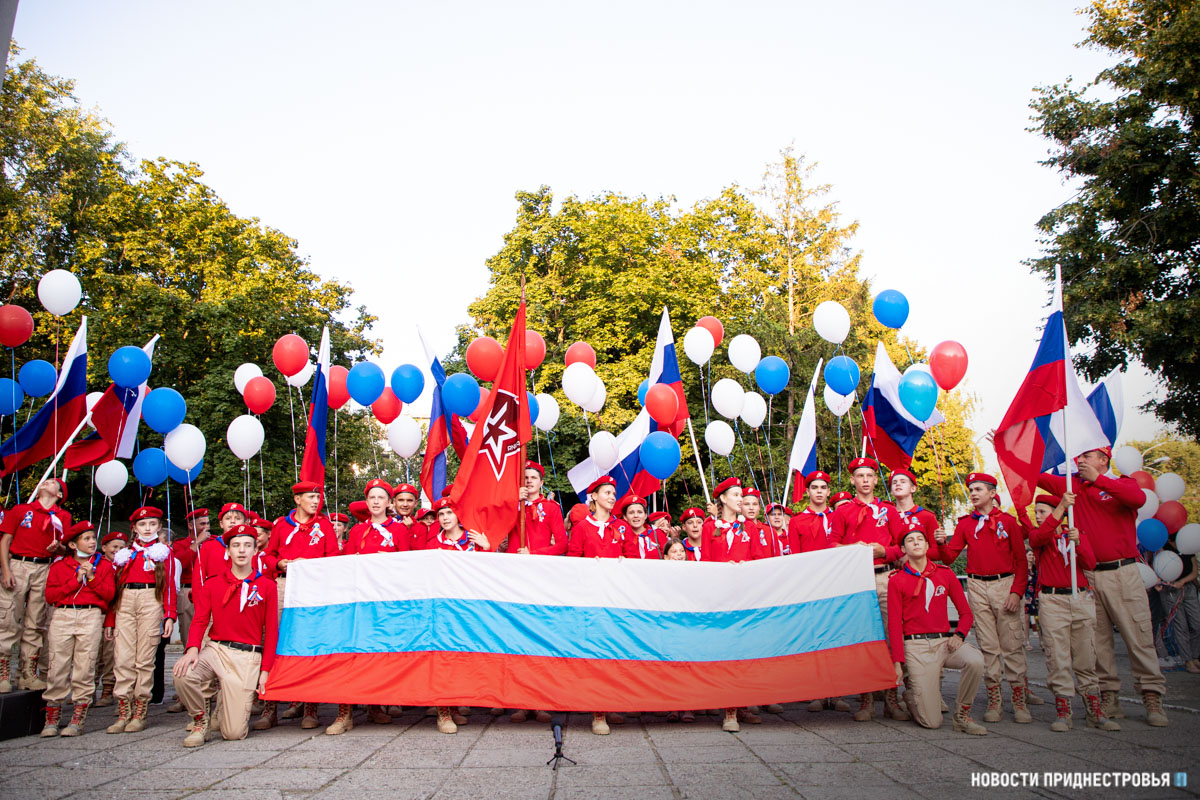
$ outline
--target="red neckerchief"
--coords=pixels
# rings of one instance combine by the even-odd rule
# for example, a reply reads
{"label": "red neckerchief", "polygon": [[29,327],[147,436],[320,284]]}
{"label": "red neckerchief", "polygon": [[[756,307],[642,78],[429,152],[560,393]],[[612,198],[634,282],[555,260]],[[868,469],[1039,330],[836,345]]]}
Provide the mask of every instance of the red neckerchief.
{"label": "red neckerchief", "polygon": [[855,530],[857,530],[870,513],[872,520],[878,520],[882,516],[886,519],[887,507],[875,498],[872,498],[872,503],[864,503],[856,494],[852,501],[860,507],[858,516],[855,526]]}
{"label": "red neckerchief", "polygon": [[[256,571],[252,576],[239,580],[230,571],[230,575],[235,581],[228,588],[222,600],[222,605],[228,604],[234,593],[240,589],[240,595],[239,612],[244,610],[247,602],[250,598],[249,591],[255,581],[259,579],[262,575],[262,571]],[[257,587],[253,587],[255,597],[258,597],[257,591]]]}
{"label": "red neckerchief", "polygon": [[904,572],[917,578],[916,585],[912,594],[913,597],[919,597],[923,588],[925,595],[925,609],[928,613],[930,603],[936,589],[934,584],[930,577],[936,569],[936,565],[931,561],[927,561],[927,565],[925,570],[918,573],[906,559],[902,568]]}
{"label": "red neckerchief", "polygon": [[827,539],[831,533],[831,521],[833,510],[828,508],[823,512],[816,512],[807,506],[802,513],[818,516],[821,520]]}
{"label": "red neckerchief", "polygon": [[978,539],[979,533],[985,529],[989,529],[996,534],[999,539],[1003,540],[1008,538],[1008,532],[1004,530],[1003,523],[998,518],[1002,512],[995,505],[986,516],[973,511],[971,512],[970,517],[977,522],[973,538]]}

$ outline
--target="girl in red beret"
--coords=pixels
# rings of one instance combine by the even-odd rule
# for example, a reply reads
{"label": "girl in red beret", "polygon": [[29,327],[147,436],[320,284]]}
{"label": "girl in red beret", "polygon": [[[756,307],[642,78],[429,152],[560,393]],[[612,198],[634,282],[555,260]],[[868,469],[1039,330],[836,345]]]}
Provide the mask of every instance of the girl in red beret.
{"label": "girl in red beret", "polygon": [[626,558],[649,559],[662,559],[662,550],[669,538],[668,532],[660,528],[648,528],[646,500],[635,495],[630,495],[623,499],[620,506],[626,529],[622,532],[623,540],[622,552]]}
{"label": "girl in red beret", "polygon": [[567,555],[578,557],[611,558],[623,557],[623,539],[624,523],[612,515],[616,502],[615,480],[610,476],[602,476],[588,486],[588,513],[572,528]]}

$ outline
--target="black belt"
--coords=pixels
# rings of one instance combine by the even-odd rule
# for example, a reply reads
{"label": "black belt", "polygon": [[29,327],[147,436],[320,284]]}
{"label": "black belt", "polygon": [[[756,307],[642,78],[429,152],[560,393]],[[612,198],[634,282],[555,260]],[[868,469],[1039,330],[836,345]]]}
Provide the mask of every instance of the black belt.
{"label": "black belt", "polygon": [[[1042,593],[1057,595],[1070,595],[1074,592],[1068,587],[1051,587],[1043,586],[1038,590]],[[1087,588],[1083,586],[1079,587],[1079,591],[1083,591]]]}
{"label": "black belt", "polygon": [[252,645],[239,642],[220,640],[213,640],[215,643],[237,650],[254,653],[263,653],[263,646]]}
{"label": "black belt", "polygon": [[937,632],[935,633],[930,633],[912,634],[904,635],[903,639],[906,641],[910,640],[927,639],[925,640],[946,638],[951,636],[954,634],[947,632]]}
{"label": "black belt", "polygon": [[128,582],[124,584],[124,589],[140,589],[155,588],[155,583],[146,583]]}
{"label": "black belt", "polygon": [[100,610],[104,610],[101,607],[95,604],[58,604],[56,608],[68,608],[83,609],[92,608]]}
{"label": "black belt", "polygon": [[1014,575],[1011,571],[993,575],[981,575],[968,573],[967,577],[971,579],[983,581],[987,582],[999,580]]}
{"label": "black belt", "polygon": [[39,564],[49,564],[52,562],[52,558],[48,557],[43,558],[41,557],[31,557],[13,554],[9,554],[12,559]]}
{"label": "black belt", "polygon": [[1118,569],[1123,566],[1130,565],[1137,563],[1137,558],[1126,558],[1115,561],[1098,562],[1093,571],[1109,571]]}
{"label": "black belt", "polygon": [[882,565],[874,567],[875,574],[879,574],[893,570],[890,565]]}

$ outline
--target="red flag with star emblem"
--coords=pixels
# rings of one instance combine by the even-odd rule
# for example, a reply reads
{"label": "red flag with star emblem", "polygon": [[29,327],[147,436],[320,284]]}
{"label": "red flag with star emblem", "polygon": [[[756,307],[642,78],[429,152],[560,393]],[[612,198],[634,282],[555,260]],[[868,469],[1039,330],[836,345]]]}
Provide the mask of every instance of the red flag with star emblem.
{"label": "red flag with star emblem", "polygon": [[523,299],[516,314],[505,353],[504,363],[484,406],[454,481],[450,498],[464,528],[484,532],[493,550],[505,535],[516,526],[519,510],[519,490],[522,485],[525,461],[525,446],[531,436],[525,366],[525,305]]}

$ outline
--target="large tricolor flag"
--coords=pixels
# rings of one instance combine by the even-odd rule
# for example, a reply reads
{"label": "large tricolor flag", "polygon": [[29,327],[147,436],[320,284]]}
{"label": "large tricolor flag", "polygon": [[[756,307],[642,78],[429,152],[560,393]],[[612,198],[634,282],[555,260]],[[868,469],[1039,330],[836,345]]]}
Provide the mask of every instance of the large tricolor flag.
{"label": "large tricolor flag", "polygon": [[870,692],[895,687],[895,672],[885,644],[869,548],[843,547],[789,557],[741,563],[697,563],[683,569],[667,561],[531,557],[435,550],[307,560],[290,565],[276,660],[264,696],[268,700],[303,697],[315,702],[536,708],[551,710],[724,708]]}
{"label": "large tricolor flag", "polygon": [[791,503],[799,503],[803,501],[805,489],[805,476],[817,469],[816,449],[817,441],[815,390],[821,371],[823,359],[819,359],[806,397],[789,460],[789,467],[793,472],[792,496]]}
{"label": "large tricolor flag", "polygon": [[[668,310],[664,306],[649,373],[649,385],[663,384],[669,386],[678,396],[678,409],[674,422],[664,427],[653,420],[646,409],[642,408],[633,422],[616,437],[619,461],[608,473],[615,479],[617,496],[621,497],[630,492],[642,496],[650,495],[661,487],[661,482],[640,466],[640,446],[649,434],[661,429],[677,437],[682,433],[690,416],[684,392]],[[590,457],[568,471],[568,477],[574,490],[578,493],[581,501],[586,500],[586,487],[601,474]]]}
{"label": "large tricolor flag", "polygon": [[0,474],[8,474],[28,466],[42,459],[56,456],[67,444],[80,426],[86,414],[87,354],[86,336],[88,319],[84,316],[67,352],[55,388],[40,410],[11,437],[0,445],[0,458],[4,462]]}
{"label": "large tricolor flag", "polygon": [[913,417],[902,405],[899,395],[901,374],[891,360],[882,342],[878,342],[871,385],[864,398],[862,406],[868,451],[890,470],[909,467],[916,448],[925,431],[945,421],[944,416],[935,409],[929,420],[922,422]]}
{"label": "large tricolor flag", "polygon": [[[90,423],[95,430],[93,434],[69,446],[63,458],[63,465],[69,470],[77,470],[85,466],[97,465],[116,458],[127,459],[133,457],[143,402],[149,391],[148,382],[143,382],[137,389],[127,389],[111,383],[92,408]],[[157,333],[142,349],[152,361],[155,346],[160,337]]]}
{"label": "large tricolor flag", "polygon": [[317,368],[314,372],[304,452],[299,474],[300,480],[313,482],[324,485],[325,481],[326,437],[329,405],[328,400],[328,392],[330,373],[330,347],[329,332],[326,325],[323,330],[318,350]]}
{"label": "large tricolor flag", "polygon": [[442,389],[447,377],[445,370],[426,342],[419,327],[418,334],[430,364],[430,371],[434,380],[427,443],[420,472],[421,486],[431,503],[440,498],[447,483],[447,464],[446,449],[452,446],[461,459],[465,451],[467,442],[466,431],[460,419],[445,409],[442,399]]}
{"label": "large tricolor flag", "polygon": [[532,438],[525,367],[525,302],[521,300],[505,351],[504,362],[479,415],[480,422],[476,426],[460,465],[450,497],[460,521],[466,528],[486,533],[493,548],[497,547],[505,535],[517,525],[519,510],[519,491],[522,486],[525,464],[525,445]]}
{"label": "large tricolor flag", "polygon": [[1070,357],[1062,307],[1061,288],[1056,284],[1052,305],[1037,352],[1029,371],[994,436],[993,442],[1001,469],[1016,508],[1024,509],[1032,502],[1039,474],[1054,469],[1060,465],[1075,471],[1073,458],[1080,453],[1107,446],[1109,442],[1094,413],[1082,394]]}

